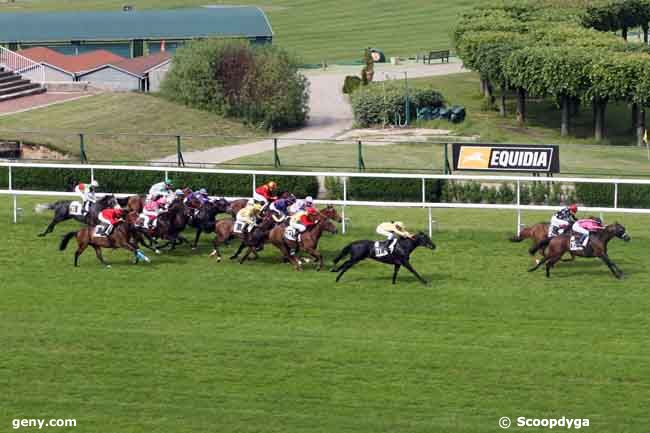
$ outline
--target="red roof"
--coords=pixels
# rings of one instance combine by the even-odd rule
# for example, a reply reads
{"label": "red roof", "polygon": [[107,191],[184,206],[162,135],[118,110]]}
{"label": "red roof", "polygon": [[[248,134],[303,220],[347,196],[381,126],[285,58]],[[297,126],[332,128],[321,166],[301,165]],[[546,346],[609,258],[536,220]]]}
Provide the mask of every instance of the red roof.
{"label": "red roof", "polygon": [[18,52],[19,54],[39,63],[46,63],[70,73],[77,73],[94,69],[100,66],[122,62],[126,59],[122,57],[106,50],[96,50],[84,53],[76,56],[64,55],[56,51],[43,47],[33,47]]}
{"label": "red roof", "polygon": [[167,52],[159,52],[151,55],[127,59],[121,61],[116,63],[111,63],[111,65],[136,75],[141,76],[151,69],[162,64],[167,62],[172,56]]}

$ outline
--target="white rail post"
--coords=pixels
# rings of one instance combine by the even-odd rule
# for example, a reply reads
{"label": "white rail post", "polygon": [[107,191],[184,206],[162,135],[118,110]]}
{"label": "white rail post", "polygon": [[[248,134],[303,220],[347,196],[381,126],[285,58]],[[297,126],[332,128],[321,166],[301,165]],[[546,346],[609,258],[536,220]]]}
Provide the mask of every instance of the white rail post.
{"label": "white rail post", "polygon": [[346,232],[346,218],[345,213],[347,197],[347,178],[343,176],[343,196],[342,217],[342,231],[344,235]]}
{"label": "white rail post", "polygon": [[91,183],[94,182],[95,179],[94,174],[94,169],[92,166],[90,169],[91,179]]}
{"label": "white rail post", "polygon": [[428,227],[429,237],[432,237],[433,230],[432,223],[432,208],[430,207],[428,207]]}
{"label": "white rail post", "polygon": [[252,192],[251,197],[254,197],[257,182],[256,181],[256,175],[254,172],[252,175]]}
{"label": "white rail post", "polygon": [[422,202],[423,204],[426,203],[426,185],[425,178],[422,178]]}
{"label": "white rail post", "polygon": [[518,235],[520,231],[521,223],[521,204],[520,199],[521,181],[517,179],[517,220],[516,235]]}
{"label": "white rail post", "polygon": [[618,208],[618,183],[615,183],[614,186],[614,207],[615,209]]}
{"label": "white rail post", "polygon": [[169,170],[165,170],[164,173],[165,181],[169,178],[168,171]]}
{"label": "white rail post", "polygon": [[[17,222],[17,197],[14,193],[13,198],[13,223],[16,224]],[[12,167],[12,166],[8,166],[8,188],[10,191],[13,190]]]}

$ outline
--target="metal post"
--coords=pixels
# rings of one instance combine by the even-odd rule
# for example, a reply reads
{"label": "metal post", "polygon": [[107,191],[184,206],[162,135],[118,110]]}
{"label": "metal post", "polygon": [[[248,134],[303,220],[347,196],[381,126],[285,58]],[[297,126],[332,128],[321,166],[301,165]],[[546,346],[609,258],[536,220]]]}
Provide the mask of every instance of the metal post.
{"label": "metal post", "polygon": [[422,202],[423,204],[426,203],[426,183],[425,178],[422,178]]}
{"label": "metal post", "polygon": [[256,179],[256,175],[254,172],[252,175],[252,195],[253,197],[256,189],[256,183],[257,185]]}
{"label": "metal post", "polygon": [[94,182],[95,179],[94,174],[94,169],[92,166],[90,169],[90,175],[91,183]]}
{"label": "metal post", "polygon": [[80,155],[80,159],[81,163],[83,163],[87,162],[87,156],[85,151],[84,134],[79,132]]}
{"label": "metal post", "polygon": [[363,158],[362,149],[362,142],[360,139],[357,143],[357,154],[358,156],[357,167],[359,171],[365,170],[365,163]]}
{"label": "metal post", "polygon": [[17,196],[15,195],[13,195],[13,223],[16,224],[17,222]]}
{"label": "metal post", "polygon": [[444,163],[443,161],[444,169],[444,174],[451,174],[449,173],[448,154],[448,145],[446,142],[444,145]]}
{"label": "metal post", "polygon": [[346,218],[345,213],[347,197],[347,178],[343,177],[343,196],[342,217],[342,231],[344,235],[346,232]]}
{"label": "metal post", "polygon": [[520,204],[521,206],[520,197],[520,188],[521,184],[520,180],[517,180],[517,223],[516,234],[519,234],[520,229],[521,225],[521,209]]}
{"label": "metal post", "polygon": [[405,80],[405,124],[408,128],[409,124],[410,112],[409,94],[408,83],[407,72],[404,72]]}
{"label": "metal post", "polygon": [[165,170],[164,173],[164,180],[166,181],[169,177],[169,175],[167,170]]}
{"label": "metal post", "polygon": [[13,189],[12,174],[12,166],[9,166],[8,169],[8,189],[11,190]]}
{"label": "metal post", "polygon": [[618,183],[615,183],[614,186],[614,208],[616,209],[618,206]]}
{"label": "metal post", "polygon": [[432,208],[430,207],[428,207],[428,227],[429,237],[432,237],[432,229],[433,231],[432,222]]}
{"label": "metal post", "polygon": [[179,167],[184,166],[184,159],[182,154],[181,145],[181,136],[177,134],[176,138],[177,158],[177,164]]}
{"label": "metal post", "polygon": [[273,138],[273,142],[274,162],[274,167],[278,168],[279,167],[281,166],[281,163],[278,152],[278,138]]}

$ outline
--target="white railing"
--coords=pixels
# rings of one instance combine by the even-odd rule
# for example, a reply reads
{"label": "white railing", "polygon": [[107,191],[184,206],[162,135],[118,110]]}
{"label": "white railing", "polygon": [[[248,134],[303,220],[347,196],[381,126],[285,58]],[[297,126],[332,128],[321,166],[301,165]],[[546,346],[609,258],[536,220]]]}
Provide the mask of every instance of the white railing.
{"label": "white railing", "polygon": [[[467,209],[512,210],[517,212],[517,233],[522,225],[522,211],[550,211],[557,210],[558,206],[542,205],[526,205],[521,203],[521,185],[525,182],[549,182],[570,184],[581,183],[606,184],[615,185],[612,207],[589,207],[581,206],[582,211],[596,213],[613,213],[650,214],[650,209],[640,208],[619,208],[619,185],[628,184],[650,185],[650,179],[583,178],[577,177],[545,177],[523,176],[415,174],[370,173],[252,170],[239,170],[223,169],[141,166],[40,163],[0,162],[0,167],[8,167],[8,189],[0,190],[0,195],[12,195],[14,204],[14,222],[17,222],[17,196],[76,196],[75,193],[17,190],[13,188],[13,169],[29,167],[90,170],[90,181],[95,180],[95,170],[153,171],[161,173],[161,179],[169,177],[169,173],[197,173],[247,175],[252,176],[251,195],[257,184],[257,176],[316,176],[335,177],[342,180],[342,200],[316,200],[317,203],[337,205],[342,207],[342,231],[346,232],[347,219],[345,217],[346,206],[390,207],[403,208],[423,208],[427,210],[429,234],[433,231],[432,209]],[[427,202],[426,180],[438,179],[463,181],[506,182],[515,184],[516,202],[512,204],[456,203]],[[422,183],[422,200],[417,202],[361,201],[348,199],[348,178],[420,179]],[[114,194],[120,196],[132,195],[139,192]]]}
{"label": "white railing", "polygon": [[5,68],[5,70],[17,73],[18,74],[28,74],[30,79],[34,82],[42,84],[45,82],[45,67],[41,64],[34,61],[15,52],[0,46],[0,66]]}

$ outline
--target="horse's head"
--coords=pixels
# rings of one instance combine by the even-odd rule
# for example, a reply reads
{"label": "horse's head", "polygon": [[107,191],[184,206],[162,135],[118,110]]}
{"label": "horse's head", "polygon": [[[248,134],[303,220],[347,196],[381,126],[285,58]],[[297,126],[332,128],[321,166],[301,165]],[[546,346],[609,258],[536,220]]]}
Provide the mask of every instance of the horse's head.
{"label": "horse's head", "polygon": [[132,226],[136,224],[138,220],[139,216],[138,212],[132,211],[126,215],[125,222],[130,226]]}
{"label": "horse's head", "polygon": [[337,233],[337,228],[335,223],[329,218],[325,217],[318,222],[322,225],[322,230],[326,231],[330,233],[335,234]]}
{"label": "horse's head", "polygon": [[224,213],[228,211],[230,204],[226,199],[222,198],[219,198],[215,200],[210,202],[215,209],[217,213]]}
{"label": "horse's head", "polygon": [[625,227],[617,222],[606,227],[606,230],[610,232],[615,236],[621,239],[626,242],[630,242],[631,238],[627,233]]}
{"label": "horse's head", "polygon": [[330,205],[329,205],[323,209],[322,208],[319,212],[325,217],[335,221],[339,223],[342,222],[342,218],[339,214],[334,206]]}
{"label": "horse's head", "polygon": [[114,195],[110,194],[104,196],[98,201],[101,206],[105,208],[114,207],[118,204],[118,203]]}
{"label": "horse's head", "polygon": [[419,246],[425,247],[435,251],[436,247],[429,236],[423,232],[419,232],[415,237],[416,244]]}

